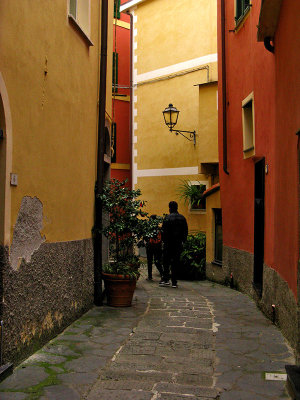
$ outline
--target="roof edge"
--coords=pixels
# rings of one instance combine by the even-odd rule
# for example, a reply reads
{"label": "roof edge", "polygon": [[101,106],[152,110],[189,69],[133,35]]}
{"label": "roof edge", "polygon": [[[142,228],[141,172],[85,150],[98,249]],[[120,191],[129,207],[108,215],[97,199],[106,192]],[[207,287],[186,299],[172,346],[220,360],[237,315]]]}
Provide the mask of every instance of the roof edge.
{"label": "roof edge", "polygon": [[148,0],[130,0],[120,6],[120,12],[125,12],[129,10],[137,5],[146,1]]}

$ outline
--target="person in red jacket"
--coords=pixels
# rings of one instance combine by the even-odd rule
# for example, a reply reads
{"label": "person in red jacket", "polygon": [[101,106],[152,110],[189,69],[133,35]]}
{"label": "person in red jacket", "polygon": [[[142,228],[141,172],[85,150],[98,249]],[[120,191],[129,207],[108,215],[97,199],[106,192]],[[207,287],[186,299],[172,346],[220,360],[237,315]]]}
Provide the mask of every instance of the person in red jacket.
{"label": "person in red jacket", "polygon": [[172,200],[169,204],[169,208],[170,214],[164,219],[162,227],[163,255],[163,279],[160,285],[165,286],[170,286],[169,280],[170,278],[170,267],[171,269],[171,279],[173,288],[177,288],[177,280],[178,270],[180,266],[180,257],[183,247],[183,243],[186,241],[188,233],[188,227],[186,219],[184,216],[178,213],[178,203]]}
{"label": "person in red jacket", "polygon": [[[162,257],[162,245],[161,232],[162,231],[158,230],[157,236],[149,239],[146,244],[147,263],[148,267],[148,280],[153,280],[152,275],[152,269],[153,261],[155,265],[160,274],[162,281],[163,274],[163,270],[161,261]],[[156,215],[151,215],[150,218],[152,219],[156,219]]]}

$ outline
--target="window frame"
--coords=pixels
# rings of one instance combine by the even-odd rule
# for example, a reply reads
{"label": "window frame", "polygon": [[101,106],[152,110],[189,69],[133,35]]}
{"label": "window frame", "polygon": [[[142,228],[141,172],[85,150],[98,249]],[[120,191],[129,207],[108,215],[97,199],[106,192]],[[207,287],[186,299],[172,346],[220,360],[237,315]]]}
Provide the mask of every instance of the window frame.
{"label": "window frame", "polygon": [[[251,5],[251,0],[235,0],[235,18],[234,16],[236,26],[238,26],[248,13],[250,11],[252,4]],[[241,10],[238,16],[238,13],[239,8],[241,8]]]}
{"label": "window frame", "polygon": [[91,0],[86,0],[87,4],[88,4],[87,17],[88,23],[85,27],[84,25],[80,23],[80,18],[78,15],[78,1],[81,1],[79,0],[68,0],[68,18],[71,25],[76,29],[86,42],[88,46],[92,46],[94,45],[90,38],[91,26]]}
{"label": "window frame", "polygon": [[[251,92],[242,102],[242,118],[243,140],[243,150],[244,158],[252,157],[255,153],[255,117],[254,96],[254,92]],[[251,109],[249,108],[251,104]]]}

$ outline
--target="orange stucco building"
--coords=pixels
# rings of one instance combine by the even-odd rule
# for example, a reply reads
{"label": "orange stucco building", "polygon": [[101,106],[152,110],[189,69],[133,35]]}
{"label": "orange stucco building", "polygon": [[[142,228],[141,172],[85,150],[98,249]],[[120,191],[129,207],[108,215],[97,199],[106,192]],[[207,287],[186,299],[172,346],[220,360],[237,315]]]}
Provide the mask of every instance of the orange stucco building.
{"label": "orange stucco building", "polygon": [[298,68],[300,60],[300,37],[296,34],[300,21],[297,6],[293,0],[279,1],[257,1],[223,0],[218,2],[219,111],[219,144],[221,199],[223,215],[223,267],[217,271],[220,279],[232,278],[234,284],[252,296],[267,315],[277,323],[294,347],[299,352],[299,208],[299,150],[298,137],[300,125],[300,103],[299,99],[300,77]]}

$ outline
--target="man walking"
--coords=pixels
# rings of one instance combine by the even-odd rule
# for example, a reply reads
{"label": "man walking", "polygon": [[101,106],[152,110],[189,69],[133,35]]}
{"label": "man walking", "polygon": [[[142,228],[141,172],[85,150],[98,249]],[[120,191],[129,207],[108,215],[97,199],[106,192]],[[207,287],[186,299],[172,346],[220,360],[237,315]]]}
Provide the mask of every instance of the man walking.
{"label": "man walking", "polygon": [[171,279],[173,288],[177,288],[177,278],[178,272],[180,265],[180,257],[182,250],[182,244],[186,241],[188,233],[188,227],[187,222],[184,216],[178,213],[178,203],[172,200],[169,204],[169,211],[171,213],[167,216],[163,222],[162,230],[163,250],[163,279],[160,285],[163,286],[169,286],[170,272],[170,266],[171,268]]}

